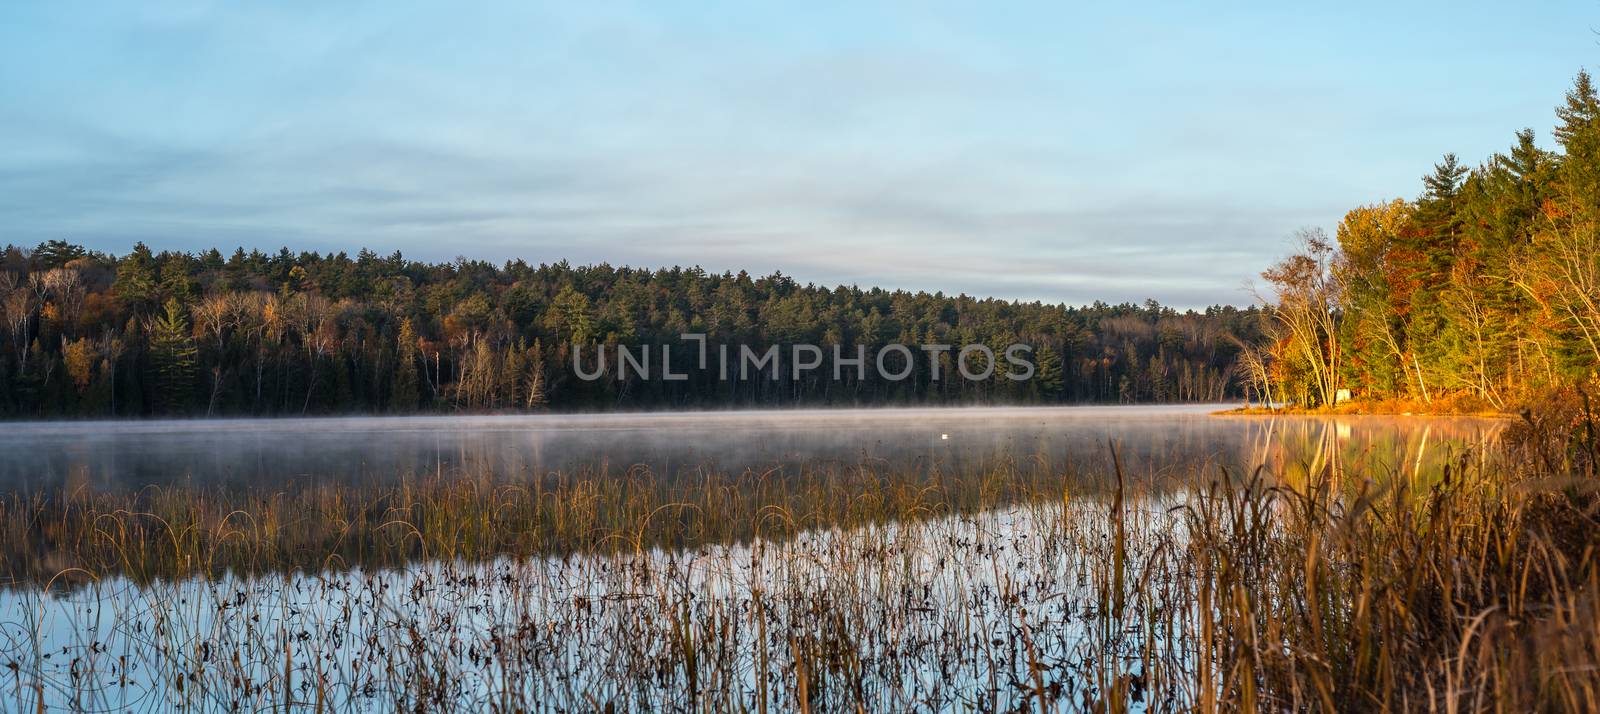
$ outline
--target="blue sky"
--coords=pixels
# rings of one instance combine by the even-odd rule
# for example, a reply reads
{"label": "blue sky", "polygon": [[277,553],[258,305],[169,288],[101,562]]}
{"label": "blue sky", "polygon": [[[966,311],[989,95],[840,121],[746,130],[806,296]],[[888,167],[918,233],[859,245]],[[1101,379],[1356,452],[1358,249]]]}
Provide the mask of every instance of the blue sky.
{"label": "blue sky", "polygon": [[140,240],[156,249],[245,248],[401,252],[416,258],[595,262],[785,273],[804,280],[1072,302],[1156,299],[1180,306],[1250,302],[1243,287],[1304,225],[1331,228],[1350,206],[1419,192],[1419,177],[1447,150],[1475,163],[1512,143],[1514,130],[1531,125],[1548,147],[1554,107],[1579,67],[1600,65],[1600,3],[1449,4],[1325,3],[1308,10],[1281,3],[873,3],[617,3],[17,2],[0,5],[0,243],[32,244],[58,237],[120,254]]}

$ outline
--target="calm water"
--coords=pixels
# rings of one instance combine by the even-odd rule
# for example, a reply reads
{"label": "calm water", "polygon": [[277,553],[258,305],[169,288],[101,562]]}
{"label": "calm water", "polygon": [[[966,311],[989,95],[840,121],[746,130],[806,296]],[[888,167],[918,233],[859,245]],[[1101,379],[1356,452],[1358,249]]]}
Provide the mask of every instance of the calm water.
{"label": "calm water", "polygon": [[[1011,503],[976,514],[808,531],[795,538],[625,553],[414,561],[399,569],[342,568],[138,583],[112,573],[68,589],[0,588],[0,710],[261,710],[325,706],[339,712],[541,705],[571,710],[738,708],[769,701],[777,711],[797,708],[796,657],[841,636],[860,659],[858,696],[885,710],[959,711],[1032,706],[1027,662],[1040,659],[1061,703],[1093,696],[1095,683],[1075,668],[1114,660],[1133,673],[1145,648],[1181,646],[1184,640],[1138,626],[1147,613],[1166,613],[1182,626],[1191,599],[1144,603],[1111,620],[1093,614],[1105,590],[1105,505],[1089,498],[1047,504]],[[1259,465],[1288,480],[1329,463],[1370,476],[1437,476],[1437,466],[1489,441],[1503,425],[1488,419],[1211,417],[1222,406],[813,411],[592,416],[459,417],[8,424],[0,436],[0,490],[137,489],[147,485],[272,488],[471,474],[512,481],[557,470],[616,470],[644,463],[661,479],[700,472],[870,463],[884,474],[929,468],[957,478],[993,466],[1049,470],[1106,466],[1113,443],[1132,476],[1173,475],[1180,488],[1151,491],[1129,510],[1129,572],[1172,571],[1184,537],[1177,510],[1197,465],[1247,470]],[[837,703],[839,689],[810,693]],[[702,689],[727,699],[701,700]]]}
{"label": "calm water", "polygon": [[871,464],[897,468],[939,468],[948,473],[983,468],[1000,460],[1052,468],[1107,462],[1108,444],[1116,444],[1128,470],[1144,473],[1204,462],[1246,469],[1262,463],[1292,469],[1320,458],[1368,459],[1396,469],[1434,461],[1464,444],[1480,444],[1501,427],[1498,422],[1472,419],[1310,418],[1218,418],[1209,414],[1230,405],[1176,406],[837,410],[558,416],[504,416],[46,423],[13,423],[0,426],[0,490],[21,491],[67,488],[134,489],[149,485],[298,486],[321,483],[366,483],[439,473],[487,473],[510,482],[538,473],[587,469],[624,470],[638,463],[665,477],[706,469],[735,473],[806,463]]}

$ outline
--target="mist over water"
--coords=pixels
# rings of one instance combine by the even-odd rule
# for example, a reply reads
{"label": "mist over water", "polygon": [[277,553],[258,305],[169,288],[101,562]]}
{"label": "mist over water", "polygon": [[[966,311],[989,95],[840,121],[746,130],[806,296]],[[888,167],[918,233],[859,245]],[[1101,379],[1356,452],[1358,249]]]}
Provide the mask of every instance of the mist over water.
{"label": "mist over water", "polygon": [[[775,702],[778,710],[800,709],[785,676],[842,632],[862,659],[859,696],[885,710],[909,709],[904,692],[920,691],[936,710],[978,709],[973,693],[1018,709],[1037,693],[1015,675],[1020,662],[1058,662],[1063,673],[1112,656],[1132,671],[1145,653],[1181,647],[1172,630],[1116,625],[1124,614],[1107,599],[1110,569],[1188,577],[1182,551],[1190,525],[1180,509],[1224,473],[1243,480],[1261,468],[1281,483],[1312,483],[1325,473],[1426,483],[1456,458],[1474,458],[1505,424],[1489,419],[1246,417],[1213,416],[1226,405],[1110,407],[902,409],[11,424],[0,436],[0,490],[23,517],[50,524],[88,523],[86,534],[51,525],[38,544],[15,547],[0,594],[0,652],[24,653],[10,682],[0,677],[0,702],[38,701],[60,708],[160,711],[193,707],[217,691],[229,693],[232,708],[270,709],[283,702],[325,701],[336,711],[416,709],[418,700],[474,711],[505,698],[585,711],[604,699],[643,710],[684,709],[712,679],[736,698]],[[1160,612],[1180,629],[1194,616],[1192,596],[1173,578],[1153,590],[1170,600],[1129,600],[1128,623]],[[1092,677],[1063,675],[1049,696],[1073,703],[1094,688]],[[1115,505],[1095,493],[1094,483],[1118,485]]]}
{"label": "mist over water", "polygon": [[81,488],[117,490],[174,485],[265,488],[378,483],[443,474],[470,474],[508,483],[547,473],[583,470],[622,473],[641,465],[660,478],[682,478],[709,471],[735,474],[810,465],[868,465],[890,469],[937,469],[943,473],[975,472],[1004,463],[1045,470],[1109,466],[1112,443],[1129,473],[1148,474],[1201,464],[1245,471],[1262,464],[1288,472],[1320,458],[1366,459],[1392,471],[1447,457],[1452,448],[1482,443],[1501,427],[1496,421],[1468,419],[1312,418],[1230,418],[1211,415],[1231,405],[749,411],[620,414],[319,418],[303,419],[13,423],[0,432],[0,488],[16,492]]}

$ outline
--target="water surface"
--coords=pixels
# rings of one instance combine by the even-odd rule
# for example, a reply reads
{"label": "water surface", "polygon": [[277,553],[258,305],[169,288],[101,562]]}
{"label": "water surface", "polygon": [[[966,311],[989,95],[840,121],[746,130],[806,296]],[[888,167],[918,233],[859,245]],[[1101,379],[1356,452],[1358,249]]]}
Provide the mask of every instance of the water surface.
{"label": "water surface", "polygon": [[[241,512],[197,529],[138,512],[152,484],[181,502],[187,493],[248,509],[256,493],[331,492],[360,504],[367,493],[410,491],[412,483],[485,479],[514,485],[580,472],[596,487],[629,492],[639,479],[675,480],[657,493],[668,502],[708,503],[694,479],[715,471],[719,498],[757,511],[718,512],[722,519],[765,522],[777,512],[726,495],[730,483],[743,494],[838,483],[844,499],[891,497],[899,483],[930,496],[915,512],[812,513],[779,538],[722,528],[739,537],[647,540],[643,531],[696,512],[673,508],[621,526],[638,547],[560,550],[486,549],[484,558],[449,557],[426,551],[370,568],[352,553],[337,566],[219,562],[183,577],[131,577],[114,566],[92,573],[45,548],[12,550],[55,565],[0,588],[0,677],[0,709],[197,710],[490,708],[631,709],[798,709],[804,701],[839,710],[857,701],[885,710],[1032,709],[1039,697],[1069,705],[1095,701],[1107,693],[1090,674],[1108,669],[1145,682],[1149,652],[1160,651],[1188,677],[1195,599],[1176,578],[1122,610],[1108,594],[1121,586],[1113,562],[1129,573],[1186,573],[1184,505],[1216,474],[1296,480],[1329,467],[1365,478],[1438,479],[1440,464],[1475,456],[1504,424],[1484,419],[1212,417],[1225,404],[1170,407],[899,409],[568,416],[439,417],[10,424],[0,436],[0,492],[39,494],[24,514],[70,495],[106,491],[115,510],[93,520],[95,532],[115,539],[132,527],[154,527],[158,537],[117,542],[160,550],[197,534],[247,544],[258,522]],[[1130,503],[1077,495],[1076,483],[1109,473],[1114,462],[1136,483]],[[326,513],[295,513],[279,530],[304,536],[329,527]],[[1011,477],[1046,488],[1007,499],[990,490]],[[1131,708],[1182,709],[1194,701],[1144,702],[1132,691]],[[39,582],[60,569],[72,586],[44,589]],[[379,520],[425,513],[381,508]],[[975,509],[941,500],[977,496]],[[570,487],[555,499],[594,494]],[[68,522],[53,510],[40,523]],[[409,524],[392,532],[405,545]]]}
{"label": "water surface", "polygon": [[662,478],[707,470],[735,473],[810,464],[869,464],[889,470],[937,468],[946,473],[977,471],[1001,462],[1056,468],[1105,461],[1114,443],[1129,471],[1144,473],[1205,462],[1245,470],[1264,462],[1288,468],[1326,457],[1375,460],[1390,468],[1418,468],[1465,444],[1481,444],[1501,427],[1494,420],[1363,417],[1328,419],[1308,417],[1214,417],[1210,414],[1231,405],[819,410],[579,415],[458,416],[159,421],[10,423],[0,430],[0,489],[15,491],[91,488],[109,490],[178,485],[289,487],[323,484],[358,484],[445,473],[472,473],[510,482],[553,471],[604,469],[621,472],[640,464]]}

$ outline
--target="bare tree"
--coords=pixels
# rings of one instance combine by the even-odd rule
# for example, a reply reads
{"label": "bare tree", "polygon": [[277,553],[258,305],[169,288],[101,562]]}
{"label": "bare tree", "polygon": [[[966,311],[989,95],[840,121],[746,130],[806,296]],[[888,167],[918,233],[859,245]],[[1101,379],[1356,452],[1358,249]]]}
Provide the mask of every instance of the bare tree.
{"label": "bare tree", "polygon": [[1536,243],[1546,260],[1524,262],[1518,265],[1511,280],[1534,301],[1553,324],[1574,334],[1585,343],[1596,363],[1600,365],[1600,233],[1594,220],[1581,220],[1570,225],[1541,232],[1536,238]]}
{"label": "bare tree", "polygon": [[1235,337],[1233,340],[1240,349],[1238,360],[1239,366],[1245,377],[1247,388],[1251,390],[1269,407],[1277,403],[1274,397],[1272,373],[1270,368],[1271,346],[1267,344],[1255,344],[1246,342]]}
{"label": "bare tree", "polygon": [[211,386],[206,416],[213,416],[225,374],[227,340],[240,318],[242,302],[230,295],[216,294],[203,299],[191,308],[196,334],[207,340],[211,348],[214,361],[210,368]]}
{"label": "bare tree", "polygon": [[302,344],[305,349],[308,365],[307,389],[301,412],[306,413],[315,388],[319,362],[331,351],[338,341],[338,333],[335,318],[336,312],[327,299],[315,294],[302,294],[297,296],[298,322]]}
{"label": "bare tree", "polygon": [[70,334],[76,333],[78,322],[81,315],[87,292],[78,270],[74,268],[57,268],[32,276],[40,288],[35,292],[44,292],[57,309],[61,324],[65,326],[64,331]]}
{"label": "bare tree", "polygon": [[38,304],[35,292],[18,273],[11,272],[0,273],[0,310],[3,310],[4,316],[13,347],[17,354],[19,374],[27,373],[30,329]]}
{"label": "bare tree", "polygon": [[1336,401],[1339,382],[1340,351],[1336,329],[1339,289],[1330,271],[1337,252],[1320,229],[1307,229],[1297,233],[1298,250],[1261,274],[1271,284],[1276,297],[1276,303],[1257,294],[1284,333],[1277,346],[1286,354],[1276,355],[1281,359],[1294,359],[1304,367],[1311,382],[1312,395],[1320,404],[1331,405]]}

